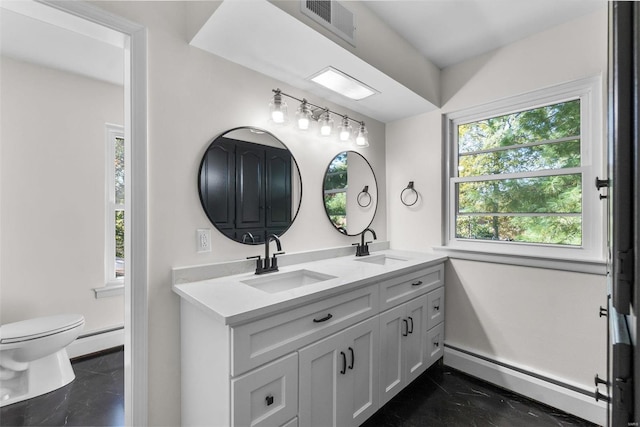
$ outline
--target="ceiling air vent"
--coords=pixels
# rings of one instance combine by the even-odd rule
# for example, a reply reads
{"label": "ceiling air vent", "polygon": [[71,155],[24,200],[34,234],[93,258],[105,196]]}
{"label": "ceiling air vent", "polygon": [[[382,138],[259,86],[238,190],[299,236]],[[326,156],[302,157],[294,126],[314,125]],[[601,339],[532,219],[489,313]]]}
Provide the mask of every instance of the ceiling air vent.
{"label": "ceiling air vent", "polygon": [[311,18],[322,25],[333,33],[355,46],[355,15],[341,3],[336,0],[301,0],[301,9],[302,13]]}

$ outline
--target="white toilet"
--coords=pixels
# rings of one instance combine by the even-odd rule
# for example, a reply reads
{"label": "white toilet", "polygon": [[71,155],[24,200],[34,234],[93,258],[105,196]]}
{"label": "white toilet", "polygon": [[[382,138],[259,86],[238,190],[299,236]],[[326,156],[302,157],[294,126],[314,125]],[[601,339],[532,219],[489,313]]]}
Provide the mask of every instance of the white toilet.
{"label": "white toilet", "polygon": [[75,377],[69,358],[65,348],[76,339],[84,327],[85,320],[82,315],[74,314],[64,314],[37,318],[6,324],[0,326],[0,407],[15,403],[53,391],[70,383]]}

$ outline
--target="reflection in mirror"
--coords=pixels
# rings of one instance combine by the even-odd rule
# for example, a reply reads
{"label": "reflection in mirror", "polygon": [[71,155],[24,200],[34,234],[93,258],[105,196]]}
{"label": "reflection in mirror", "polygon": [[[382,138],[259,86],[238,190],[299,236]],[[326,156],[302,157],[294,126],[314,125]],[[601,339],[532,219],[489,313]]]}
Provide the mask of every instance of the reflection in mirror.
{"label": "reflection in mirror", "polygon": [[353,151],[345,151],[336,155],[330,163],[325,173],[323,192],[325,210],[330,221],[341,233],[351,236],[359,234],[367,228],[372,222],[376,212],[378,196],[377,184],[373,170],[367,160],[360,153]]}
{"label": "reflection in mirror", "polygon": [[198,186],[201,203],[209,219],[218,230],[227,237],[240,243],[253,244],[264,243],[266,236],[273,234],[280,236],[286,231],[294,220],[300,207],[302,190],[301,176],[296,161],[285,145],[268,131],[250,127],[243,127],[230,130],[216,138],[211,144],[204,155],[200,166]]}

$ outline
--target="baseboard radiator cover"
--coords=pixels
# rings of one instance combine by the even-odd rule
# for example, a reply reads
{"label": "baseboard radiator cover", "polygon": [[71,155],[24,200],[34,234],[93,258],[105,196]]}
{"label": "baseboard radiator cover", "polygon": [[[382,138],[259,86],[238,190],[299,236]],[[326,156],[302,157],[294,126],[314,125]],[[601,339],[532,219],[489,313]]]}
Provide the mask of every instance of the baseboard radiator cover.
{"label": "baseboard radiator cover", "polygon": [[115,327],[91,332],[81,335],[72,343],[67,348],[68,355],[71,359],[95,353],[116,347],[123,346],[125,337],[124,332],[124,326],[117,326]]}
{"label": "baseboard radiator cover", "polygon": [[526,370],[516,366],[492,359],[465,349],[445,344],[444,353],[444,364],[462,372],[542,403],[602,426],[606,425],[606,402],[600,401],[596,402],[593,391],[589,390]]}

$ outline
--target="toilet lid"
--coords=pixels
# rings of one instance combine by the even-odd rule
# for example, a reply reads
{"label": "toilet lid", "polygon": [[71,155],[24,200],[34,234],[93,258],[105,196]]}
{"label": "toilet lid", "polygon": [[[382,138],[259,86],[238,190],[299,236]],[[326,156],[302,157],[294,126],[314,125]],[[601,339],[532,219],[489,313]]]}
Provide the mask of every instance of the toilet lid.
{"label": "toilet lid", "polygon": [[80,326],[84,323],[84,316],[77,314],[63,314],[58,315],[42,317],[6,324],[0,326],[0,343],[12,343],[30,340],[50,335],[61,332]]}

